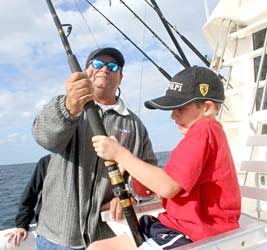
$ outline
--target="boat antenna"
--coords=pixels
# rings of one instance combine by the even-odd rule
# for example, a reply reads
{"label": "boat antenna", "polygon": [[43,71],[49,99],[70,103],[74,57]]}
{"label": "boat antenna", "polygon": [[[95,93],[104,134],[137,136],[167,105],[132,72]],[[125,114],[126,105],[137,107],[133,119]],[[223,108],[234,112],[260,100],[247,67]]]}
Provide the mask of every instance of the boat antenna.
{"label": "boat antenna", "polygon": [[[132,204],[129,192],[125,187],[124,179],[123,178],[116,162],[112,161],[105,161],[104,163],[107,168],[112,186],[113,194],[117,197],[119,197],[121,206],[122,206],[124,215],[131,231],[137,247],[141,245],[145,241],[143,233],[134,210]],[[66,52],[71,72],[80,72],[82,71],[78,61],[76,57],[72,52],[67,37],[64,32],[63,27],[65,25],[62,25],[50,0],[46,0],[48,6],[56,26]],[[98,112],[95,104],[93,100],[85,104],[85,109],[87,117],[94,135],[107,135],[104,127]]]}
{"label": "boat antenna", "polygon": [[169,26],[166,21],[166,20],[161,11],[155,0],[150,0],[152,4],[153,5],[150,5],[156,12],[161,20],[170,37],[174,44],[176,48],[180,54],[184,62],[187,66],[188,67],[190,67],[190,64],[186,57],[177,40],[171,30]]}
{"label": "boat antenna", "polygon": [[89,1],[88,0],[84,0],[92,7],[103,17],[107,20],[109,24],[110,24],[116,29],[137,49],[155,66],[162,74],[164,76],[170,81],[172,77],[171,76],[170,74],[169,74],[153,60],[136,44],[121,30],[109,19],[100,11]]}
{"label": "boat antenna", "polygon": [[207,0],[204,0],[204,4],[205,8],[206,19],[208,20],[209,16],[210,16],[209,11]]}
{"label": "boat antenna", "polygon": [[[178,31],[176,27],[169,22],[166,18],[164,18],[166,22],[173,30],[181,39],[196,55],[200,58],[205,65],[209,67],[210,66],[210,62],[207,59],[187,38]],[[156,9],[146,0],[144,1],[152,8],[156,11]]]}
{"label": "boat antenna", "polygon": [[185,67],[187,67],[188,66],[179,55],[178,55],[163,41],[149,26],[134,12],[124,1],[120,0],[120,1],[134,16],[149,30],[153,35],[154,36],[165,46],[178,61]]}

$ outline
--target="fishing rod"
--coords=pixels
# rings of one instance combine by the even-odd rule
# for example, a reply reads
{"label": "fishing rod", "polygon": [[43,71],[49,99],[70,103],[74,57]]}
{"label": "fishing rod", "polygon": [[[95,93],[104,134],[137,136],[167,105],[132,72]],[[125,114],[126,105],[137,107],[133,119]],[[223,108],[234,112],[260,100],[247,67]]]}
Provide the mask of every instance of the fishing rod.
{"label": "fishing rod", "polygon": [[[177,30],[177,28],[173,25],[164,17],[164,18],[166,22],[173,30],[182,40],[199,58],[203,61],[205,65],[209,67],[210,65],[210,63],[205,56],[202,55],[202,54],[189,40]],[[151,4],[151,3],[147,1],[149,0],[145,0],[145,1],[152,9],[156,11],[156,10]]]}
{"label": "fishing rod", "polygon": [[170,37],[174,44],[181,56],[186,66],[186,67],[190,67],[190,64],[185,55],[178,42],[173,34],[162,13],[160,9],[155,0],[150,0],[152,4],[153,9],[155,10],[162,22]]}
{"label": "fishing rod", "polygon": [[[107,168],[109,177],[112,185],[112,190],[114,195],[120,199],[120,203],[123,209],[123,212],[131,231],[137,247],[141,245],[145,241],[143,233],[134,210],[132,204],[131,198],[129,193],[125,186],[124,180],[118,167],[117,163],[113,161],[105,161],[104,163]],[[62,27],[63,27],[50,0],[46,0],[48,6],[51,13],[64,47],[67,55],[69,65],[72,73],[77,72],[82,72],[81,68],[78,61],[76,57],[72,52],[67,38]],[[85,109],[87,117],[94,135],[107,135],[104,127],[98,112],[95,104],[93,100],[85,104]]]}
{"label": "fishing rod", "polygon": [[109,19],[100,11],[89,1],[88,0],[84,0],[92,7],[104,18],[116,29],[137,49],[159,70],[162,74],[164,76],[170,81],[172,77],[171,76],[170,74],[169,74],[162,68],[158,65],[157,65],[155,61],[154,61],[136,44],[122,31]]}
{"label": "fishing rod", "polygon": [[175,53],[159,36],[142,20],[126,3],[124,1],[120,0],[121,3],[136,17],[150,32],[165,46],[178,61],[185,67],[187,67],[187,65],[180,56]]}

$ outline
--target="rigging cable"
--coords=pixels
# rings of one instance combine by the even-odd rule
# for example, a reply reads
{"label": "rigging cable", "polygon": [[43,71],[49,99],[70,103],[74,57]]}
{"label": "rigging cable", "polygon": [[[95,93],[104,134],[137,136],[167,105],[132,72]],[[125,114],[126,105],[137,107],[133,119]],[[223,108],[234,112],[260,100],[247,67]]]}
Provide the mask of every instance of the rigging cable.
{"label": "rigging cable", "polygon": [[169,26],[166,21],[166,20],[161,11],[155,0],[150,0],[152,4],[153,9],[155,10],[162,22],[170,37],[174,44],[181,56],[184,62],[185,66],[186,67],[190,67],[190,64],[186,57],[177,40],[173,34]]}
{"label": "rigging cable", "polygon": [[82,18],[85,23],[86,26],[94,41],[98,48],[99,47],[100,47],[94,36],[92,31],[84,16],[81,11],[81,10],[78,5],[77,0],[74,0],[74,1],[76,8],[80,14]]}
{"label": "rigging cable", "polygon": [[89,1],[87,0],[83,0],[86,2],[92,7],[103,17],[116,29],[136,48],[154,65],[162,74],[163,75],[170,81],[172,77],[171,76],[171,75],[166,72],[163,68],[156,64],[157,63],[153,60],[139,47],[122,31],[109,19],[100,11]]}
{"label": "rigging cable", "polygon": [[163,41],[149,26],[134,12],[124,1],[120,0],[120,1],[134,16],[149,30],[153,35],[154,36],[165,46],[178,61],[185,67],[187,67],[188,66],[179,55],[178,55]]}
{"label": "rigging cable", "polygon": [[[144,63],[144,59],[145,59],[144,57],[141,63],[141,69],[140,80],[139,95],[139,99],[138,114],[141,119],[141,103],[142,97],[143,81],[143,75]],[[142,39],[143,44],[142,44],[144,48],[145,41],[144,43],[145,37],[145,28],[144,26],[143,33],[143,41]],[[146,15],[146,10],[145,12],[145,17]]]}

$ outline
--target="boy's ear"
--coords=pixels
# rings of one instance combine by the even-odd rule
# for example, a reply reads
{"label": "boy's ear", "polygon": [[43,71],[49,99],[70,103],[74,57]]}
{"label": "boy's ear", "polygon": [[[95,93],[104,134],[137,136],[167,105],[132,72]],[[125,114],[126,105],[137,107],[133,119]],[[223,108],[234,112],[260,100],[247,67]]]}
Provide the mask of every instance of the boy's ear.
{"label": "boy's ear", "polygon": [[205,116],[216,115],[217,111],[216,112],[216,107],[214,103],[214,102],[208,100],[204,102],[204,110]]}

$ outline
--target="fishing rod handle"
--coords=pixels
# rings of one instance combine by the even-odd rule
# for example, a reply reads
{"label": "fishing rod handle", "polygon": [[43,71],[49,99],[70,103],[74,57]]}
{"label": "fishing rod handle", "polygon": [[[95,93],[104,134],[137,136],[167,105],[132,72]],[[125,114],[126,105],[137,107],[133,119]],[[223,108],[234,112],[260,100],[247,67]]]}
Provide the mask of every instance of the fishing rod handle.
{"label": "fishing rod handle", "polygon": [[[90,122],[90,126],[94,135],[107,135],[105,129],[103,125],[94,101],[90,101],[85,104],[84,108],[86,112],[87,117]],[[77,72],[82,72],[82,70],[78,61],[75,55],[73,54],[68,54],[67,57],[68,63],[70,67],[72,73]]]}
{"label": "fishing rod handle", "polygon": [[143,233],[143,231],[140,225],[132,204],[131,199],[128,198],[128,192],[129,191],[125,190],[120,194],[120,205],[122,206],[124,215],[127,222],[129,226],[135,242],[137,246],[138,247],[142,245],[142,244],[145,240]]}
{"label": "fishing rod handle", "polygon": [[[105,129],[103,125],[97,109],[95,104],[93,100],[88,102],[87,102],[84,107],[87,117],[90,122],[90,126],[94,135],[107,135]],[[67,57],[68,63],[70,67],[72,73],[78,72],[82,72],[82,70],[78,61],[75,55],[73,54],[68,54]]]}
{"label": "fishing rod handle", "polygon": [[[104,163],[107,168],[108,173],[111,183],[114,196],[119,198],[123,211],[124,216],[127,222],[135,242],[136,246],[139,247],[145,240],[142,229],[140,225],[133,207],[131,200],[131,196],[128,191],[125,187],[124,179],[120,171],[116,162],[114,161],[105,161]],[[89,102],[85,104],[85,108],[87,117],[90,122],[90,126],[94,135],[107,135],[103,124],[95,104],[93,101],[89,101]]]}
{"label": "fishing rod handle", "polygon": [[102,121],[100,117],[96,106],[94,102],[95,101],[90,101],[85,104],[84,109],[86,110],[86,114],[88,119],[90,122],[90,126],[92,131],[94,135],[103,135],[107,136],[107,134],[103,125]]}
{"label": "fishing rod handle", "polygon": [[132,234],[137,247],[139,247],[145,240],[143,233],[143,231],[140,225],[137,217],[133,207],[131,197],[128,190],[125,189],[125,185],[124,180],[119,169],[118,168],[117,163],[113,161],[105,161],[105,166],[107,167],[109,176],[113,187],[112,190],[115,197],[119,197],[121,208],[122,206],[124,216],[128,224]]}
{"label": "fishing rod handle", "polygon": [[[119,197],[120,203],[123,209],[123,213],[134,239],[136,246],[139,247],[145,241],[143,233],[139,223],[131,201],[131,197],[128,191],[125,187],[124,179],[120,171],[116,162],[114,161],[105,161],[104,163],[107,168],[112,187],[112,190],[115,197]],[[101,119],[94,101],[88,101],[84,107],[88,121],[90,121],[90,126],[92,131],[94,135],[103,135],[107,136],[107,134]],[[77,72],[81,72],[81,68],[77,59],[75,55],[72,54],[67,56],[69,65],[71,69],[72,73]]]}
{"label": "fishing rod handle", "polygon": [[82,70],[78,61],[75,55],[73,54],[68,54],[67,56],[67,60],[70,67],[72,73],[77,72],[82,72]]}

